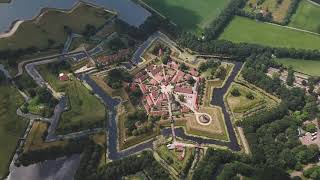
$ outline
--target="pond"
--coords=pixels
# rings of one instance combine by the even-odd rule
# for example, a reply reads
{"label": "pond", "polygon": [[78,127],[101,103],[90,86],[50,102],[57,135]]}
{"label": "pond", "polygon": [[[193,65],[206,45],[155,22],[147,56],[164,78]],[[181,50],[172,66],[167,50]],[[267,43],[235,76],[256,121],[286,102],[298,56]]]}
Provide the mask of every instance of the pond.
{"label": "pond", "polygon": [[[0,32],[4,32],[10,30],[12,23],[18,20],[29,20],[38,15],[41,11],[41,9],[46,8],[71,9],[75,4],[79,2],[78,0],[40,0],[42,1],[36,0],[12,0],[12,3],[0,3]],[[138,5],[130,0],[82,0],[85,2],[91,3],[95,5],[103,7],[107,9],[116,11],[119,15],[119,18],[125,21],[131,25],[138,26],[143,23],[146,18],[151,14],[139,5]]]}

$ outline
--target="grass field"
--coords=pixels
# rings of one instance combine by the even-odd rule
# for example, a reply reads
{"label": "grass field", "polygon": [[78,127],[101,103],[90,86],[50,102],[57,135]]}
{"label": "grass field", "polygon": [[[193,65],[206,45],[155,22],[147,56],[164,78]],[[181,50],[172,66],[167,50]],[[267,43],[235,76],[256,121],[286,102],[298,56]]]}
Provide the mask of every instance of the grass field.
{"label": "grass field", "polygon": [[170,18],[173,22],[185,29],[190,30],[202,29],[210,24],[220,13],[227,5],[231,0],[141,0],[165,16]]}
{"label": "grass field", "polygon": [[[241,76],[237,78],[237,83],[233,83],[226,96],[224,100],[225,102],[228,106],[232,113],[233,117],[235,121],[242,119],[260,111],[265,109],[269,109],[276,106],[277,104],[281,102],[281,100],[276,97],[271,95],[267,93],[263,90],[243,80],[243,77],[240,75]],[[236,87],[239,91],[241,95],[239,97],[235,97],[231,95],[231,90]],[[255,98],[252,100],[248,99],[246,96],[250,91]]]}
{"label": "grass field", "polygon": [[20,26],[13,36],[6,38],[0,39],[0,49],[12,49],[27,48],[33,46],[42,49],[48,47],[49,41],[54,40],[52,47],[60,46],[66,40],[67,34],[64,29],[64,25],[69,27],[74,31],[72,32],[81,33],[85,30],[85,26],[88,24],[98,27],[104,24],[111,15],[111,14],[107,12],[102,9],[98,9],[84,4],[81,4],[80,6],[70,13],[66,13],[61,11],[55,10],[49,10],[41,16],[31,21],[26,21],[20,25]]}
{"label": "grass field", "polygon": [[7,84],[5,85],[0,85],[0,163],[0,177],[5,175],[8,170],[7,164],[10,163],[10,158],[15,149],[15,147],[27,124],[27,121],[17,116],[16,113],[17,108],[23,104],[24,100],[20,95],[16,89]]}
{"label": "grass field", "polygon": [[174,150],[168,150],[168,149],[165,145],[161,145],[163,146],[158,147],[156,151],[158,152],[159,156],[163,159],[170,165],[179,173],[181,173],[182,169],[186,166],[187,163],[189,158],[191,158],[192,154],[194,153],[194,149],[190,148],[186,148],[185,151],[185,156],[183,160],[179,160],[178,158],[181,154],[181,152],[178,152]]}
{"label": "grass field", "polygon": [[315,5],[311,3],[306,0],[302,0],[300,3],[298,8],[295,14],[292,16],[291,21],[289,25],[290,26],[307,30],[315,32],[320,33],[320,7]]}
{"label": "grass field", "polygon": [[68,97],[70,110],[63,112],[59,123],[58,132],[70,132],[72,129],[77,131],[86,129],[94,127],[98,124],[102,124],[106,117],[106,110],[104,106],[97,97],[96,97],[78,80],[74,77],[72,75],[70,81],[63,82],[59,81],[57,77],[45,68],[48,66],[40,66],[38,69],[45,80],[49,82],[50,85],[55,89],[61,92],[65,92]]}
{"label": "grass field", "polygon": [[274,47],[282,47],[302,49],[320,49],[320,36],[294,30],[261,22],[258,22],[247,18],[236,16],[233,20],[228,26],[223,33],[218,39],[223,39],[232,41],[237,43],[244,42],[264,45]]}
{"label": "grass field", "polygon": [[[259,12],[260,10],[260,9],[266,11],[267,10],[272,13],[272,17],[274,21],[278,22],[282,22],[283,20],[286,16],[292,0],[283,0],[281,4],[278,5],[275,0],[265,0],[261,5],[257,5],[258,0],[248,0],[246,5],[244,9],[249,12]],[[256,5],[259,9],[259,10],[257,10],[255,9]],[[250,8],[250,3],[253,6],[251,7]]]}
{"label": "grass field", "polygon": [[291,66],[292,66],[295,71],[301,72],[309,75],[316,76],[320,76],[320,61],[312,60],[293,59],[286,58],[282,58],[280,59],[276,59],[276,61],[288,67]]}
{"label": "grass field", "polygon": [[[231,93],[227,95],[227,101],[229,106],[233,112],[238,113],[243,113],[263,103],[265,103],[264,98],[262,95],[250,89],[245,87],[238,84],[232,84],[231,89],[238,89],[241,95],[237,97],[232,96]],[[252,100],[247,98],[246,95],[248,94],[250,93],[255,97]]]}

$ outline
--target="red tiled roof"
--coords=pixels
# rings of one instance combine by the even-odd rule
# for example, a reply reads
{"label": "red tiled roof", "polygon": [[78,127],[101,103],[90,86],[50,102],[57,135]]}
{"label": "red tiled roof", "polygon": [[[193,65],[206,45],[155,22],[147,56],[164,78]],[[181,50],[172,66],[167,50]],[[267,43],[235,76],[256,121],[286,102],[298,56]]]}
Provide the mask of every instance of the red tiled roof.
{"label": "red tiled roof", "polygon": [[194,91],[190,88],[176,87],[175,90],[176,92],[188,94],[192,94],[193,92]]}
{"label": "red tiled roof", "polygon": [[149,96],[151,95],[147,95],[146,98],[147,102],[149,106],[153,106],[153,102],[151,97]]}
{"label": "red tiled roof", "polygon": [[130,50],[128,49],[122,49],[118,51],[118,53],[107,56],[101,56],[97,58],[97,62],[101,64],[106,65],[119,60],[123,57],[127,56],[130,52]]}
{"label": "red tiled roof", "polygon": [[151,71],[151,73],[153,76],[160,72],[162,69],[162,67],[157,67],[157,68]]}
{"label": "red tiled roof", "polygon": [[146,85],[143,84],[139,84],[139,86],[143,94],[147,93],[148,90],[147,89]]}

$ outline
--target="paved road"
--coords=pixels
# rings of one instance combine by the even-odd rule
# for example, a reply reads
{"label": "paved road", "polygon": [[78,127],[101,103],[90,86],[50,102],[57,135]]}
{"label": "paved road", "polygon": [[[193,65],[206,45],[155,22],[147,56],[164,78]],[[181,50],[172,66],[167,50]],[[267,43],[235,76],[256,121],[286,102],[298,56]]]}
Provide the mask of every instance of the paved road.
{"label": "paved road", "polygon": [[303,32],[308,33],[315,35],[316,35],[320,36],[320,34],[318,33],[306,30],[293,27],[280,25],[278,24],[268,22],[264,22],[264,23],[269,24],[271,25],[280,27],[294,30]]}
{"label": "paved road", "polygon": [[79,54],[84,53],[82,50],[80,51],[76,51],[63,54],[57,54],[44,57],[36,58],[23,61],[18,64],[18,73],[14,76],[17,77],[23,74],[23,69],[24,65],[32,62],[39,61],[43,61],[53,59],[60,57],[66,56],[75,55]]}

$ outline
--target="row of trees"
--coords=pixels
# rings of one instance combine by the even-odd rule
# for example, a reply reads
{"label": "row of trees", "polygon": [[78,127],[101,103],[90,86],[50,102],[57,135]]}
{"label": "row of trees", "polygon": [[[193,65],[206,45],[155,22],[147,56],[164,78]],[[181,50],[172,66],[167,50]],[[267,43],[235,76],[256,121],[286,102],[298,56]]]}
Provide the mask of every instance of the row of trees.
{"label": "row of trees", "polygon": [[134,174],[140,171],[144,171],[147,175],[149,177],[154,180],[168,180],[170,179],[169,175],[157,161],[155,160],[151,151],[145,151],[138,155],[133,155],[119,160],[113,161],[102,167],[98,170],[98,178],[96,179],[118,179],[121,177],[129,175]]}
{"label": "row of trees", "polygon": [[113,69],[108,72],[108,76],[106,77],[106,81],[109,86],[114,89],[118,89],[122,87],[123,87],[123,82],[131,82],[133,77],[125,70],[117,69]]}
{"label": "row of trees", "polygon": [[99,165],[102,155],[104,146],[103,148],[101,145],[95,144],[92,143],[85,149],[82,155],[82,156],[79,167],[78,168],[74,177],[75,180],[89,179],[93,179],[97,178],[97,169]]}
{"label": "row of trees", "polygon": [[64,146],[54,146],[42,149],[34,150],[26,152],[21,153],[17,159],[15,163],[16,166],[21,166],[19,165],[27,166],[35,163],[42,162],[46,160],[52,160],[65,156],[69,157],[73,154],[80,153],[84,150],[84,148],[92,144],[91,140],[87,137],[83,138],[74,140],[69,140],[67,144]]}
{"label": "row of trees", "polygon": [[241,8],[246,4],[246,0],[231,0],[227,7],[223,10],[220,14],[213,22],[209,27],[205,29],[204,37],[208,40],[216,39],[233,18],[236,14],[239,8]]}

